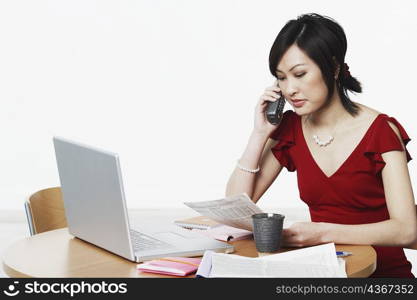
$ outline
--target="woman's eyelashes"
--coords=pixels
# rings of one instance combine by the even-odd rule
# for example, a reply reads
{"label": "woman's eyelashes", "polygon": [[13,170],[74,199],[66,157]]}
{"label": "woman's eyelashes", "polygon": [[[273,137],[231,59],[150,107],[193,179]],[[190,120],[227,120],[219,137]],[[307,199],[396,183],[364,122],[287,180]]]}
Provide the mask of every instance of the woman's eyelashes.
{"label": "woman's eyelashes", "polygon": [[[307,73],[305,72],[297,74],[294,75],[295,77],[300,78],[302,77]],[[278,80],[281,81],[285,79],[285,77],[277,77]]]}

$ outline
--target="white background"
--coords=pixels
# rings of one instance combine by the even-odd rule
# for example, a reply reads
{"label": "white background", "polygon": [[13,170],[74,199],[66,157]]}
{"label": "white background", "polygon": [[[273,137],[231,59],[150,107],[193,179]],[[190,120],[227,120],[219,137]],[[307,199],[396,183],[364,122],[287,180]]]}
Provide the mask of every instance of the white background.
{"label": "white background", "polygon": [[[52,135],[59,135],[115,152],[120,154],[128,204],[130,208],[183,207],[182,202],[223,198],[227,180],[244,148],[253,125],[253,109],[265,87],[274,81],[268,70],[268,54],[275,37],[286,21],[308,12],[315,12],[335,18],[345,30],[348,40],[347,62],[353,75],[362,82],[364,92],[352,99],[396,118],[412,138],[417,138],[416,95],[416,34],[415,1],[361,1],[357,3],[334,1],[238,1],[222,0],[76,1],[14,1],[0,1],[0,138],[0,210],[23,209],[23,199],[36,190],[59,185],[59,181],[52,142]],[[261,201],[261,206],[278,207],[306,207],[299,198],[295,174],[284,170]],[[410,174],[415,188],[417,169],[414,160],[409,163]],[[414,140],[407,146],[412,156],[417,158],[417,144]]]}

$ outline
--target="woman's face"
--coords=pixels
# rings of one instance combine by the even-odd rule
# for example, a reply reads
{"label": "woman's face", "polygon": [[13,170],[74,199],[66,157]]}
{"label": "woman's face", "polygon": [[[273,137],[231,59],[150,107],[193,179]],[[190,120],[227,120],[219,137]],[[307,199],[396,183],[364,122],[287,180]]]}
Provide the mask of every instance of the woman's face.
{"label": "woman's face", "polygon": [[286,51],[278,65],[276,73],[278,80],[278,84],[285,98],[293,107],[295,112],[299,115],[309,114],[318,110],[324,105],[325,105],[328,92],[327,87],[323,79],[321,71],[316,63],[309,58],[300,48],[294,44]]}

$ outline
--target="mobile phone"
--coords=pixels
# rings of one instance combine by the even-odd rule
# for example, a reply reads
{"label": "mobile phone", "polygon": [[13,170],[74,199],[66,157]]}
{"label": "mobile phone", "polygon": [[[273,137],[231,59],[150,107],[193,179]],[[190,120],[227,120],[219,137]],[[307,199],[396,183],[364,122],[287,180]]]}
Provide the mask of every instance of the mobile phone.
{"label": "mobile phone", "polygon": [[280,92],[280,98],[274,102],[270,101],[269,102],[266,107],[265,114],[267,119],[271,124],[275,125],[279,124],[281,119],[283,115],[283,111],[286,101],[282,94],[282,92]]}

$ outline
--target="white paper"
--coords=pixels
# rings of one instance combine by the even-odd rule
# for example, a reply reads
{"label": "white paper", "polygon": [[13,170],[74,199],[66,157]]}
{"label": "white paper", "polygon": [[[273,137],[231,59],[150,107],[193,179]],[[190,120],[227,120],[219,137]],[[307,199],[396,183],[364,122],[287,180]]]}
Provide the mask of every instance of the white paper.
{"label": "white paper", "polygon": [[326,244],[303,248],[265,256],[261,258],[265,260],[276,261],[293,261],[303,263],[311,263],[317,261],[325,265],[336,266],[338,265],[336,251],[334,243],[328,243]]}
{"label": "white paper", "polygon": [[339,263],[336,254],[334,243],[300,249],[258,258],[251,258],[228,254],[216,253],[212,254],[212,264],[211,277],[347,277],[345,269],[344,261]]}
{"label": "white paper", "polygon": [[299,263],[304,264],[317,264],[317,262],[321,265],[327,266],[337,271],[338,275],[337,277],[346,277],[345,266],[343,258],[342,261],[338,260],[336,253],[336,249],[334,243],[326,244],[304,248],[271,255],[265,256],[261,258],[270,261],[286,261]]}
{"label": "white paper", "polygon": [[242,194],[240,195],[234,196],[217,200],[194,202],[184,202],[184,204],[198,212],[202,215],[214,220],[222,224],[251,231],[253,231],[252,219],[252,215],[258,213],[262,213],[262,210],[251,201],[247,194]]}
{"label": "white paper", "polygon": [[231,254],[226,255],[222,255],[222,253],[213,253],[212,258],[212,267],[210,277],[241,277],[239,278],[248,277],[266,277],[264,273],[264,267],[263,262],[255,258],[245,257],[237,255]]}
{"label": "white paper", "polygon": [[206,250],[204,253],[203,257],[198,268],[197,273],[196,271],[196,276],[201,276],[206,278],[210,277],[212,264],[212,254],[215,253],[214,251],[210,250]]}

